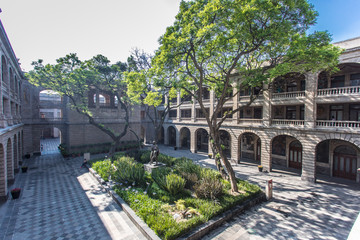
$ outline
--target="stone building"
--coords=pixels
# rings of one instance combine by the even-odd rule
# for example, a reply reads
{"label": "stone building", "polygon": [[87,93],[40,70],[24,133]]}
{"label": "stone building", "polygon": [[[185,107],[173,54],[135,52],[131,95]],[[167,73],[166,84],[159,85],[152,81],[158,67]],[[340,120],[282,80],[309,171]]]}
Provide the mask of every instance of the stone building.
{"label": "stone building", "polygon": [[8,184],[14,183],[15,175],[19,168],[19,162],[22,156],[23,142],[23,123],[20,115],[21,109],[21,104],[20,95],[24,78],[24,76],[18,61],[10,43],[1,21],[0,22],[0,49],[1,65],[0,74],[1,78],[0,87],[0,124],[0,200],[5,199],[8,191]]}
{"label": "stone building", "polygon": [[[268,91],[259,96],[250,106],[235,114],[223,123],[221,134],[223,143],[226,147],[226,152],[232,161],[238,163],[244,160],[256,162],[271,171],[275,166],[299,169],[303,180],[314,182],[318,174],[350,179],[360,183],[360,175],[357,170],[360,165],[360,37],[336,43],[334,44],[345,49],[340,58],[339,72],[330,75],[325,72],[309,73],[305,74],[291,73],[275,80]],[[160,135],[160,142],[180,148],[186,148],[193,152],[209,152],[208,129],[205,119],[195,101],[185,101],[180,107],[170,112]],[[250,91],[257,91],[257,89],[243,89],[239,94],[234,96],[231,101],[227,102],[225,108],[235,108],[240,105],[245,105],[249,100]],[[215,101],[214,92],[208,92],[203,99],[211,113]],[[154,135],[148,128],[146,133],[148,140]],[[180,103],[181,99],[179,94],[176,104]],[[238,80],[234,76],[234,81]]]}

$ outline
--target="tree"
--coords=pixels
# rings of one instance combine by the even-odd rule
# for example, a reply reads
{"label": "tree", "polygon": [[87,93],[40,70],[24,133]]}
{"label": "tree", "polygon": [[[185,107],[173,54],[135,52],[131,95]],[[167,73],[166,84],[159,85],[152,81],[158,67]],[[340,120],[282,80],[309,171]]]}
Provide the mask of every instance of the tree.
{"label": "tree", "polygon": [[[171,100],[177,100],[177,92],[170,80],[155,75],[151,65],[152,55],[146,53],[138,49],[134,49],[127,61],[128,61],[129,71],[126,76],[128,95],[132,100],[132,101],[142,105],[145,110],[146,115],[154,127],[155,137],[154,141],[158,142],[158,137],[166,117],[171,110],[176,108],[181,104],[182,100],[179,105],[177,104],[171,103]],[[169,100],[165,103],[165,97]]]}
{"label": "tree", "polygon": [[[328,32],[316,32],[307,36],[306,31],[315,22],[317,14],[309,3],[305,0],[194,0],[190,1],[181,1],[180,10],[173,25],[167,28],[166,32],[159,40],[160,46],[155,55],[153,65],[158,74],[172,76],[173,85],[180,91],[184,91],[194,97],[204,114],[209,130],[209,136],[212,149],[215,154],[216,164],[223,176],[230,179],[232,191],[237,192],[236,178],[230,163],[224,154],[219,132],[223,122],[228,117],[242,109],[242,107],[235,107],[224,112],[224,104],[238,94],[240,87],[261,88],[260,93],[268,89],[263,87],[269,85],[276,77],[281,76],[289,72],[306,72],[331,68],[337,65],[337,61],[340,51],[329,43],[330,39]],[[215,92],[215,100],[213,112],[209,112],[204,106],[203,101],[204,87],[209,88]],[[248,106],[257,96],[251,94]],[[224,171],[222,165],[226,170],[228,177]]]}
{"label": "tree", "polygon": [[[119,146],[121,138],[125,136],[129,129],[129,122],[130,100],[126,94],[126,86],[123,73],[127,71],[127,64],[119,62],[115,64],[111,65],[109,60],[104,56],[98,55],[89,60],[83,62],[78,58],[76,54],[69,54],[64,57],[57,59],[57,63],[52,65],[50,64],[43,65],[42,59],[32,63],[35,68],[26,75],[30,82],[38,86],[53,90],[64,96],[69,98],[73,109],[80,114],[87,117],[90,124],[91,124],[109,136],[113,141],[109,153],[110,157],[114,154],[116,147]],[[104,124],[104,120],[95,114],[89,106],[89,98],[93,97],[88,95],[91,90],[107,93],[112,96],[115,96],[124,114],[122,123],[123,127],[118,133]]]}

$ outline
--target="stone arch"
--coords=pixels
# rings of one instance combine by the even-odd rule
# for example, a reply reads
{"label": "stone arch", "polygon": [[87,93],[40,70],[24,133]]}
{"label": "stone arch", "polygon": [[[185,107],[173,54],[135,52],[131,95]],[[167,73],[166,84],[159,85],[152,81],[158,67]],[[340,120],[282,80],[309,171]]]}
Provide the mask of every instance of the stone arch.
{"label": "stone arch", "polygon": [[10,82],[9,81],[10,85],[10,89],[13,91],[14,91],[14,74],[12,69],[10,66],[9,71],[9,78],[10,76],[9,80]]}
{"label": "stone arch", "polygon": [[171,126],[170,125],[167,129],[168,135],[168,145],[173,146],[175,147],[176,145],[176,131],[175,127]]}
{"label": "stone arch", "polygon": [[282,167],[288,167],[301,169],[302,165],[303,151],[302,152],[303,145],[299,139],[302,139],[286,134],[278,134],[271,139],[270,144],[271,149],[270,153],[271,159],[271,165],[276,165]]}
{"label": "stone arch", "polygon": [[195,133],[196,139],[195,137],[196,143],[195,142],[196,147],[196,151],[203,152],[204,152],[208,153],[209,147],[209,136],[208,131],[203,128],[200,128],[196,129]]}
{"label": "stone arch", "polygon": [[353,180],[360,181],[357,171],[358,166],[360,166],[360,148],[353,143],[349,141],[337,139],[328,139],[320,142],[316,145],[316,159],[315,157],[316,165],[316,174],[321,174]]}
{"label": "stone arch", "polygon": [[180,146],[181,148],[190,149],[191,136],[189,128],[185,127],[182,127],[180,130]]}
{"label": "stone arch", "polygon": [[7,141],[6,153],[6,157],[7,173],[7,177],[8,183],[12,183],[14,179],[14,166],[13,157],[12,142],[10,137]]}
{"label": "stone arch", "polygon": [[220,136],[220,142],[224,147],[223,152],[226,156],[230,158],[231,156],[231,135],[228,131],[224,130],[220,130],[219,132]]}
{"label": "stone arch", "polygon": [[253,132],[249,131],[244,131],[246,132],[242,132],[239,136],[238,145],[238,149],[239,153],[238,155],[240,159],[239,160],[247,159],[260,163],[261,161],[261,139],[258,135]]}
{"label": "stone arch", "polygon": [[5,159],[4,150],[3,144],[0,143],[0,198],[2,198],[6,196],[7,192],[7,172]]}

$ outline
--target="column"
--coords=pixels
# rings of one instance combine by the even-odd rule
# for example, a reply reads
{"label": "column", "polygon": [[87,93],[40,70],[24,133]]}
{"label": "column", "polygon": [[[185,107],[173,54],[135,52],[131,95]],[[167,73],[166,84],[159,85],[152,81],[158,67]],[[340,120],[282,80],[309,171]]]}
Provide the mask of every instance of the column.
{"label": "column", "polygon": [[270,88],[269,88],[268,84],[264,84],[263,90],[264,89],[268,89],[263,91],[263,97],[264,97],[262,113],[263,115],[263,125],[267,127],[271,125],[272,114],[271,107],[272,109],[271,100],[271,93],[272,89]]}
{"label": "column", "polygon": [[302,163],[302,170],[301,179],[308,182],[315,183],[316,179],[316,156],[315,154],[316,144],[306,140],[302,140],[301,143],[303,148],[302,149],[302,156],[303,154]]}
{"label": "column", "polygon": [[[237,86],[237,83],[233,83],[232,85],[233,91],[233,110],[236,110],[239,106],[239,95],[237,94],[238,90],[236,84]],[[237,124],[238,123],[239,115],[239,111],[235,113],[234,113],[232,117],[232,122],[233,124]]]}
{"label": "column", "polygon": [[317,90],[317,80],[319,72],[315,73],[306,73],[305,76],[305,85],[306,83],[305,91],[305,107],[304,105],[305,111],[304,115],[305,124],[305,128],[315,128],[316,126],[316,115],[317,107],[315,101],[316,94]]}

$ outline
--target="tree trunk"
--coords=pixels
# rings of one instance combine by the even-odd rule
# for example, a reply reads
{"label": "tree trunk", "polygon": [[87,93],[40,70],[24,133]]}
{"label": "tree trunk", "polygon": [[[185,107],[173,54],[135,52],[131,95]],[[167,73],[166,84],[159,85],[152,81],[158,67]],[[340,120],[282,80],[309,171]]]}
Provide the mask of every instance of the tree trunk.
{"label": "tree trunk", "polygon": [[110,149],[108,153],[108,157],[110,158],[115,154],[117,146],[118,147],[120,143],[120,138],[115,140],[114,140],[112,144],[111,145]]}

